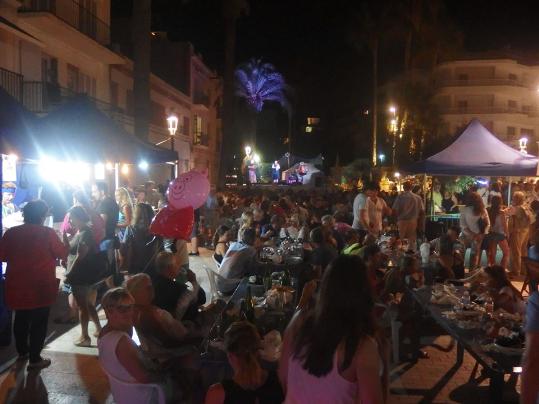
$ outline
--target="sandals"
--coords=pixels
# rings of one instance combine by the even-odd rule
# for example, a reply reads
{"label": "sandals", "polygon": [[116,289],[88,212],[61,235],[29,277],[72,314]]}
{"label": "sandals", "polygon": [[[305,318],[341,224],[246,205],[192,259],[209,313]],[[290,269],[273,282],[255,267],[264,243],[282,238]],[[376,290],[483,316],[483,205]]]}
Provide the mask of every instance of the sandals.
{"label": "sandals", "polygon": [[75,341],[74,340],[74,345],[78,347],[91,347],[91,341],[90,337],[86,338],[82,338],[82,337]]}

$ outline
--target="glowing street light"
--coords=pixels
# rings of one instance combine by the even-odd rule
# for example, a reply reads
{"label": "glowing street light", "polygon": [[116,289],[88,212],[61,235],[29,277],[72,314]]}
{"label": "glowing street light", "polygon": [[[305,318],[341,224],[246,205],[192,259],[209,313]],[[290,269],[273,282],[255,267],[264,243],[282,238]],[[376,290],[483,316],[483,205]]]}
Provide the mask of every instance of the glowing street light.
{"label": "glowing street light", "polygon": [[401,175],[399,172],[395,172],[394,175],[395,178],[399,179]]}
{"label": "glowing street light", "polygon": [[170,134],[170,136],[174,136],[177,130],[178,124],[178,117],[175,115],[171,115],[167,117],[168,130]]}
{"label": "glowing street light", "polygon": [[[167,122],[168,130],[170,134],[171,150],[175,151],[174,136],[178,127],[178,118],[176,115],[172,114],[167,117]],[[173,165],[171,168],[171,178],[175,178],[176,177],[176,173],[177,165],[175,161]]]}
{"label": "glowing street light", "polygon": [[389,107],[389,112],[393,114],[394,117],[396,114],[396,107],[392,105],[392,106]]}
{"label": "glowing street light", "polygon": [[382,164],[383,164],[383,163],[385,159],[385,155],[383,154],[379,154],[379,159]]}
{"label": "glowing street light", "polygon": [[525,137],[521,137],[523,138],[519,139],[519,144],[520,152],[523,153],[527,153],[527,145],[528,139]]}
{"label": "glowing street light", "polygon": [[251,146],[247,145],[248,146],[244,146],[246,147],[244,148],[246,156],[250,156],[252,152],[252,150]]}
{"label": "glowing street light", "polygon": [[129,174],[129,166],[127,164],[123,164],[121,168],[121,172],[124,176],[125,175]]}
{"label": "glowing street light", "polygon": [[255,162],[256,163],[258,163],[256,164],[260,163],[261,159],[259,155],[255,153],[254,156],[254,158],[253,158]]}

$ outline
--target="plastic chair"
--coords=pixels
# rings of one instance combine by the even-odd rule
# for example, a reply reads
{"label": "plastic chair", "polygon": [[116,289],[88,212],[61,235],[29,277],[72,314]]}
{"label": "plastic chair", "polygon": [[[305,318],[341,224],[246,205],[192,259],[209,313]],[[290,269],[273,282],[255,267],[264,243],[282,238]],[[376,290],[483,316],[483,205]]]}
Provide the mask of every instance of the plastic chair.
{"label": "plastic chair", "polygon": [[129,383],[118,379],[109,373],[102,367],[103,370],[107,376],[110,384],[111,390],[114,400],[118,404],[146,404],[151,403],[166,404],[166,397],[162,385],[154,384]]}
{"label": "plastic chair", "polygon": [[204,268],[208,277],[210,285],[210,290],[212,298],[212,301],[219,299],[222,299],[227,302],[230,300],[231,296],[225,296],[218,290],[217,285],[217,279],[221,279],[224,284],[237,285],[241,282],[241,279],[226,279],[221,276],[215,271],[204,264]]}

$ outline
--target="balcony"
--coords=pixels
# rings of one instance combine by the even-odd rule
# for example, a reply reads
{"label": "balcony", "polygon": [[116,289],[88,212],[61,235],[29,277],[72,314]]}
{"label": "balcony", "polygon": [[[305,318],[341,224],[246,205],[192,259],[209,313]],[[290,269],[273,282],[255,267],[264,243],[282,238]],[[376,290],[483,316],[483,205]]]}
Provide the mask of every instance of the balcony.
{"label": "balcony", "polygon": [[23,97],[23,75],[16,73],[6,69],[0,68],[0,87],[4,89],[7,93],[20,102],[22,101]]}
{"label": "balcony", "polygon": [[459,114],[520,114],[532,116],[536,116],[538,112],[529,110],[524,112],[522,108],[510,107],[484,106],[463,106],[461,107],[439,107],[440,113],[444,115]]}
{"label": "balcony", "polygon": [[23,5],[19,10],[22,15],[33,13],[48,13],[53,15],[67,24],[95,41],[101,45],[108,47],[110,44],[110,26],[106,23],[95,16],[93,12],[87,9],[74,0],[22,0]]}
{"label": "balcony", "polygon": [[195,104],[202,105],[208,108],[209,108],[209,96],[205,94],[201,93],[195,93],[193,97],[193,103]]}
{"label": "balcony", "polygon": [[527,88],[528,86],[524,81],[515,79],[493,78],[487,78],[483,79],[445,79],[435,80],[434,84],[436,88],[447,87],[475,86],[511,86],[522,87]]}
{"label": "balcony", "polygon": [[200,133],[196,133],[194,134],[193,145],[198,146],[203,146],[208,147],[209,145],[209,136],[208,134]]}
{"label": "balcony", "polygon": [[[37,81],[25,81],[22,87],[22,101],[24,106],[29,110],[37,114],[45,114],[50,112],[59,106],[65,103],[75,96],[84,94],[60,86],[56,84],[52,83]],[[118,113],[124,113],[121,109],[113,105],[92,97],[87,96],[101,111],[112,117]]]}

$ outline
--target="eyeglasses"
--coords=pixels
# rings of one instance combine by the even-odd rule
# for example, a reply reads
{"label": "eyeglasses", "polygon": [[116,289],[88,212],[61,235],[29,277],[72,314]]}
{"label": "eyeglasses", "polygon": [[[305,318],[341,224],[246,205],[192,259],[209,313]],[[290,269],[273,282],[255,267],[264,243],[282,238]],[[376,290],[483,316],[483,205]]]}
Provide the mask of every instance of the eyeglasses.
{"label": "eyeglasses", "polygon": [[127,305],[117,305],[113,306],[119,313],[123,314],[127,313],[132,310],[133,310],[134,306],[134,304],[131,304]]}

